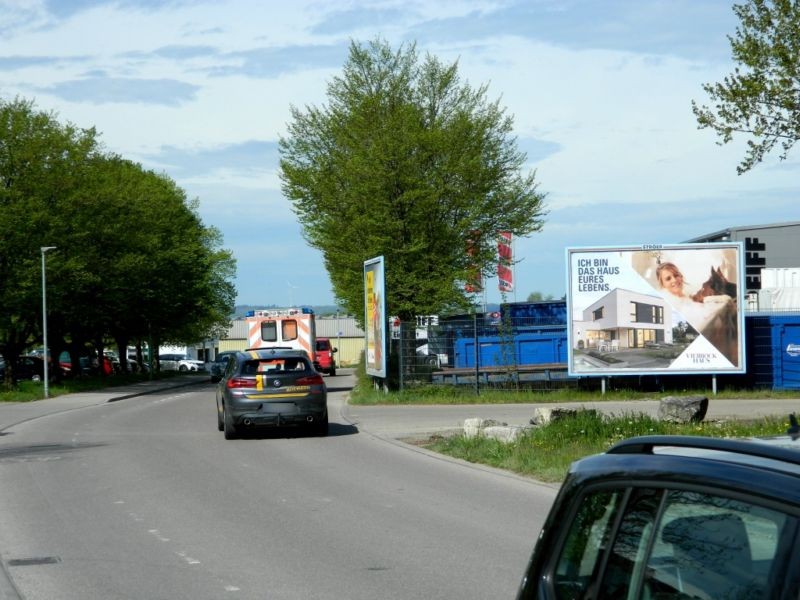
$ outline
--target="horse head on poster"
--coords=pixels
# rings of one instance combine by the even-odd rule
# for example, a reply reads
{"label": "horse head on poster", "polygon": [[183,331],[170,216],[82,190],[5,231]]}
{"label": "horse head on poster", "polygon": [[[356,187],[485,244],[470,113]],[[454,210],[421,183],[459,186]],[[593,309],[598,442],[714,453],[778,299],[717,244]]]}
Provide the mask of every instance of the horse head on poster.
{"label": "horse head on poster", "polygon": [[710,276],[702,285],[698,292],[693,295],[692,299],[697,302],[703,302],[704,298],[711,296],[726,295],[734,299],[736,298],[737,288],[736,283],[729,282],[719,267],[716,268],[712,267]]}

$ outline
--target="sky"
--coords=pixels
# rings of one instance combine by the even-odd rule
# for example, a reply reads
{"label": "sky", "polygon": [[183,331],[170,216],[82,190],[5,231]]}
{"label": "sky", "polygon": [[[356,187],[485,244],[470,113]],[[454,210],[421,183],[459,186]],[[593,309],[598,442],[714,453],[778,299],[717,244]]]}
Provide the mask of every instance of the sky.
{"label": "sky", "polygon": [[775,154],[744,176],[735,173],[746,147],[744,137],[721,147],[713,131],[699,130],[690,103],[710,104],[702,84],[720,81],[734,69],[728,37],[738,25],[730,0],[388,0],[384,1],[160,0],[0,0],[0,98],[9,101],[19,96],[81,128],[95,127],[106,150],[168,175],[198,203],[203,223],[217,227],[237,260],[237,305],[332,305],[336,300],[320,252],[309,246],[280,186],[278,140],[286,134],[291,108],[325,107],[327,84],[342,71],[350,43],[385,39],[394,47],[415,42],[420,54],[431,53],[447,63],[457,61],[462,80],[473,86],[488,85],[488,99],[497,100],[513,118],[516,140],[546,197],[547,213],[542,231],[514,241],[514,292],[500,295],[496,278],[486,279],[486,292],[477,302],[524,301],[532,291],[560,298],[566,291],[566,248],[678,243],[730,227],[800,220],[800,153],[780,162]]}

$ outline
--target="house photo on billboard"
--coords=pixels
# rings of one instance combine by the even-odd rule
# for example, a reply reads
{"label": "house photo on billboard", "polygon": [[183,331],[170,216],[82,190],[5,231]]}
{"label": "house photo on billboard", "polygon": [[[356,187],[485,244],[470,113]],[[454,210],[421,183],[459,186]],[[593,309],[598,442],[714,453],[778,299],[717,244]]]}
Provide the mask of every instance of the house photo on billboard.
{"label": "house photo on billboard", "polygon": [[672,344],[672,312],[665,300],[660,297],[618,288],[608,293],[582,311],[582,320],[573,320],[573,339],[578,349],[596,349],[601,352],[606,351],[616,352],[629,349],[644,348],[650,344]]}

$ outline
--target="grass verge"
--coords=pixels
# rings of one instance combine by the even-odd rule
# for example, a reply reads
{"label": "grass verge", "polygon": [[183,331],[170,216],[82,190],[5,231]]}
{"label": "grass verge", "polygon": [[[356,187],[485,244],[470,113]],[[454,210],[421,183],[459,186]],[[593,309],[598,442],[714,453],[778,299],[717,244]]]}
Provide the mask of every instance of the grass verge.
{"label": "grass verge", "polygon": [[[658,400],[669,395],[702,395],[711,396],[711,389],[686,389],[664,392],[644,392],[632,389],[609,390],[604,394],[594,391],[581,390],[572,388],[554,389],[549,391],[519,390],[481,389],[480,394],[476,394],[472,386],[434,385],[420,385],[399,391],[384,391],[374,389],[371,378],[365,375],[363,360],[355,370],[356,384],[349,397],[349,403],[355,405],[441,405],[492,404],[525,404],[635,400]],[[714,398],[725,399],[740,399],[779,398],[794,399],[800,396],[798,391],[779,391],[767,389],[719,389]]]}
{"label": "grass verge", "polygon": [[[49,382],[48,391],[50,397],[54,397],[67,394],[84,392],[137,383],[150,380],[150,374],[135,374],[130,373],[105,376],[98,376],[80,377],[72,379],[64,379],[58,382]],[[26,402],[44,399],[44,385],[42,381],[18,381],[16,387],[10,390],[0,389],[0,402]],[[169,379],[176,376],[188,374],[175,371],[167,371],[153,374],[153,379]],[[201,372],[195,375],[208,377],[207,373]]]}
{"label": "grass verge", "polygon": [[789,426],[788,415],[784,418],[766,418],[747,422],[733,421],[672,424],[639,414],[629,414],[611,418],[589,411],[581,411],[573,418],[566,418],[544,426],[535,428],[515,442],[509,444],[486,438],[467,438],[462,435],[447,437],[434,437],[422,446],[433,451],[471,462],[489,465],[548,482],[560,482],[566,474],[570,464],[577,459],[604,451],[616,442],[629,437],[644,435],[691,435],[715,437],[741,437],[764,436],[785,433]]}

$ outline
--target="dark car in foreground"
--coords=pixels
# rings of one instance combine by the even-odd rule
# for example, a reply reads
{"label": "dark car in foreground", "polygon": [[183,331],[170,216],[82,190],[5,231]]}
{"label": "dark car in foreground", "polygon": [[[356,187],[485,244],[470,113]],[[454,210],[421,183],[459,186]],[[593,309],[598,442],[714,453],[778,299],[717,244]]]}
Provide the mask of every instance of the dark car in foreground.
{"label": "dark car in foreground", "polygon": [[327,388],[320,373],[316,370],[304,350],[274,349],[239,351],[230,358],[218,384],[216,396],[218,429],[224,433],[226,439],[234,439],[243,431],[266,427],[303,426],[316,435],[326,435],[328,431]]}
{"label": "dark car in foreground", "polygon": [[777,438],[742,440],[678,436],[648,436],[621,441],[603,454],[579,460],[570,469],[541,532],[518,593],[518,599],[704,599],[797,599],[800,589],[800,441],[795,434]]}

